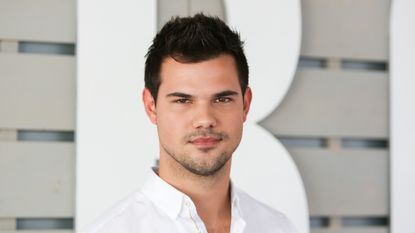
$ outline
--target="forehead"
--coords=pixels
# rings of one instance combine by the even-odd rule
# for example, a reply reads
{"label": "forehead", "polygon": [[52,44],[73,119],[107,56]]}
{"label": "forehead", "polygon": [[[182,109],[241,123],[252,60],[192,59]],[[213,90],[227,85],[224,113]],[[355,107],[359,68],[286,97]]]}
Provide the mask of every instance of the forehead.
{"label": "forehead", "polygon": [[161,84],[158,92],[169,91],[196,92],[216,92],[225,89],[240,92],[240,85],[235,60],[231,55],[223,54],[211,59],[199,62],[191,63],[182,63],[177,61],[170,57],[165,58],[163,61],[160,74],[161,78]]}

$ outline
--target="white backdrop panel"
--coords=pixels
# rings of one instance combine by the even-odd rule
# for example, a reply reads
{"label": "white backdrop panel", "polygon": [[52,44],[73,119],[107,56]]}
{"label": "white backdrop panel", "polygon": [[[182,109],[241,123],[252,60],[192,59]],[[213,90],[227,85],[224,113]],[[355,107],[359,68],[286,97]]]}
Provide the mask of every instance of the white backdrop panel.
{"label": "white backdrop panel", "polygon": [[415,133],[415,70],[414,72],[415,62],[414,58],[415,50],[415,32],[414,28],[415,16],[415,2],[408,0],[393,0],[391,19],[390,72],[391,84],[390,82],[391,102],[391,177],[391,233],[399,233],[414,232],[415,226],[415,222],[413,218],[415,210],[415,171],[414,167],[415,163],[415,149],[414,145]]}
{"label": "white backdrop panel", "polygon": [[294,77],[300,50],[301,26],[300,1],[287,0],[263,0],[259,1],[241,0],[226,0],[226,9],[228,24],[240,32],[242,39],[246,42],[245,50],[250,68],[250,85],[253,91],[253,98],[250,113],[244,127],[244,136],[240,146],[236,152],[233,160],[232,177],[236,184],[260,200],[287,215],[293,222],[299,233],[305,233],[309,231],[308,210],[304,186],[297,168],[290,155],[280,142],[257,123],[272,112],[280,103],[286,94]]}
{"label": "white backdrop panel", "polygon": [[144,56],[156,31],[156,8],[155,1],[137,1],[133,0],[113,1],[89,0],[91,1],[78,1],[78,34],[77,121],[77,187],[76,229],[90,222],[117,200],[139,187],[144,180],[146,172],[150,169],[158,155],[156,133],[154,126],[147,119],[141,101],[141,92],[144,85]]}

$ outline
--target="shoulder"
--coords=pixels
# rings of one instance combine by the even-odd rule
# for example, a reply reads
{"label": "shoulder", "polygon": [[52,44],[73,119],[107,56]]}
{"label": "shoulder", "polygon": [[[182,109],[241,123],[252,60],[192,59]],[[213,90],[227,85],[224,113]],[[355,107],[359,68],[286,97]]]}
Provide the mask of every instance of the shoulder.
{"label": "shoulder", "polygon": [[[153,204],[140,192],[134,192],[123,199],[109,209],[99,217],[93,222],[82,229],[81,229],[80,233],[99,233],[122,232],[128,232],[128,230],[132,224],[137,224],[136,220],[139,219],[145,221],[148,217],[148,211],[155,213]],[[135,218],[135,222],[131,220]],[[151,208],[154,211],[150,211]]]}
{"label": "shoulder", "polygon": [[282,212],[278,211],[259,201],[254,198],[242,190],[238,189],[238,193],[239,203],[242,213],[244,219],[246,223],[246,227],[249,233],[249,229],[255,230],[261,229],[261,232],[290,233],[297,233],[293,225],[289,219]]}

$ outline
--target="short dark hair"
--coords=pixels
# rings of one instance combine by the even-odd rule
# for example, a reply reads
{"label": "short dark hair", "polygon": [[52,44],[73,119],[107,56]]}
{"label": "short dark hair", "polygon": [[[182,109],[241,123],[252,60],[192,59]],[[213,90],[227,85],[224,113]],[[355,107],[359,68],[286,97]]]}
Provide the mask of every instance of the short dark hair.
{"label": "short dark hair", "polygon": [[232,30],[221,20],[217,17],[206,16],[200,13],[190,17],[175,17],[168,21],[158,33],[155,37],[146,55],[145,70],[145,87],[150,90],[153,97],[157,100],[158,89],[161,83],[160,71],[163,60],[167,57],[171,57],[177,61],[183,63],[195,63],[211,59],[223,54],[229,54],[235,59],[239,80],[243,96],[248,85],[249,70],[243,47],[244,43],[240,38],[238,32]]}

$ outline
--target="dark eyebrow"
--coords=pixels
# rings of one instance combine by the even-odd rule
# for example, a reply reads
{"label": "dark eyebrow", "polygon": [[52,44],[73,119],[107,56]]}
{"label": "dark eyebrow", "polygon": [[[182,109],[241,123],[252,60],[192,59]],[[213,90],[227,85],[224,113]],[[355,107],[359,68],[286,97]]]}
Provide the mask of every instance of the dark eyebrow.
{"label": "dark eyebrow", "polygon": [[218,93],[214,95],[216,99],[217,98],[220,97],[231,96],[238,95],[238,92],[233,91],[229,90],[225,91],[223,91]]}
{"label": "dark eyebrow", "polygon": [[[214,94],[215,99],[216,98],[220,97],[229,96],[238,95],[238,92],[233,91],[229,90],[227,90]],[[166,97],[175,97],[186,98],[190,98],[194,97],[192,95],[180,92],[174,92],[166,95]]]}
{"label": "dark eyebrow", "polygon": [[186,98],[190,98],[193,96],[191,95],[179,92],[172,92],[174,93],[170,93],[165,96],[168,97],[177,97]]}

